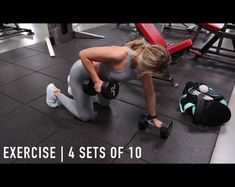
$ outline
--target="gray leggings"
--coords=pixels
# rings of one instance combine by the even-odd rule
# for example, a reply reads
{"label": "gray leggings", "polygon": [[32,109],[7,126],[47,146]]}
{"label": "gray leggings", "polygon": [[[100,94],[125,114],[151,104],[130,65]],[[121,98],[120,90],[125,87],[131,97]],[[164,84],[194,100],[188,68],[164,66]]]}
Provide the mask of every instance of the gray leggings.
{"label": "gray leggings", "polygon": [[[74,99],[72,99],[62,94],[58,96],[58,99],[65,108],[77,118],[83,121],[86,121],[91,120],[92,117],[94,112],[93,105],[93,99],[92,97],[85,94],[82,89],[82,83],[85,79],[89,78],[89,75],[85,69],[81,61],[79,59],[78,61],[74,63],[70,71],[70,85]],[[99,103],[103,106],[109,106],[110,102],[110,100],[105,99],[99,94],[97,94],[97,99]]]}

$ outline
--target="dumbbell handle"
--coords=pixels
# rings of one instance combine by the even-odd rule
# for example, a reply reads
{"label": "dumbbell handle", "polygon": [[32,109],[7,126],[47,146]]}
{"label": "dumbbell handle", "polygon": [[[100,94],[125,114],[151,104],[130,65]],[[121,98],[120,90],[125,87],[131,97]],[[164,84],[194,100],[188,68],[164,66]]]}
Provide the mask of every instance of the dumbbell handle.
{"label": "dumbbell handle", "polygon": [[157,115],[153,116],[152,116],[149,114],[147,114],[145,118],[146,122],[151,126],[154,127],[155,126],[152,122],[151,120],[157,117]]}
{"label": "dumbbell handle", "polygon": [[147,119],[147,115],[145,118],[145,120],[148,124],[149,126],[154,127],[155,125],[150,121],[153,119]]}

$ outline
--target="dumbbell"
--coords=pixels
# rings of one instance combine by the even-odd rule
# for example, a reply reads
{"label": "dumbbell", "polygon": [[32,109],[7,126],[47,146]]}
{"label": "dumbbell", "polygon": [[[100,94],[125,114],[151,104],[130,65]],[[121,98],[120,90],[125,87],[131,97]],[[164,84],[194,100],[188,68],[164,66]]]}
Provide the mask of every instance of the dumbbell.
{"label": "dumbbell", "polygon": [[[116,82],[103,82],[101,89],[101,94],[104,98],[109,99],[113,99],[118,96],[119,90],[119,84]],[[93,96],[97,94],[96,90],[95,90],[93,81],[91,79],[88,79],[84,80],[82,85],[84,93],[86,93],[88,95]]]}
{"label": "dumbbell", "polygon": [[[155,128],[151,121],[151,117],[150,119],[149,115],[142,115],[144,114],[140,115],[138,123],[139,127],[140,130],[144,130],[149,127],[153,127]],[[160,129],[160,137],[164,139],[167,139],[170,134],[172,128],[173,122],[171,121],[164,121],[161,128]]]}

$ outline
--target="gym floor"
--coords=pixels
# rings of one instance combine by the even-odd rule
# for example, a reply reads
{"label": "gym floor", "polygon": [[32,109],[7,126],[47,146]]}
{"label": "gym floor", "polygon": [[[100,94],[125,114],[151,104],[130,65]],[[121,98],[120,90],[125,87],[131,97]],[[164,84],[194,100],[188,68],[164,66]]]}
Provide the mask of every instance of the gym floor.
{"label": "gym floor", "polygon": [[[170,73],[180,85],[178,88],[173,87],[170,83],[154,79],[154,84],[157,97],[157,108],[160,119],[172,120],[174,124],[171,134],[167,140],[163,140],[155,131],[148,129],[143,132],[138,130],[138,118],[140,114],[145,114],[146,110],[143,92],[138,81],[132,81],[121,84],[119,96],[112,101],[110,110],[99,112],[95,121],[86,123],[77,120],[62,106],[56,109],[52,109],[47,106],[45,100],[45,94],[46,86],[52,82],[67,95],[67,77],[72,64],[79,58],[79,51],[92,46],[121,45],[132,38],[135,33],[130,26],[122,25],[118,29],[115,24],[105,24],[86,31],[105,36],[105,39],[75,39],[67,43],[53,46],[56,56],[50,59],[46,43],[38,40],[36,44],[20,46],[16,49],[0,53],[0,154],[0,163],[61,163],[60,153],[56,151],[57,159],[33,159],[29,160],[11,159],[3,159],[3,146],[49,146],[64,147],[66,154],[73,145],[75,153],[80,146],[103,146],[108,150],[114,146],[123,146],[125,151],[123,156],[119,159],[114,159],[110,157],[91,159],[84,159],[65,157],[64,163],[212,163],[235,162],[234,158],[235,150],[234,138],[235,128],[231,125],[234,120],[233,114],[230,121],[221,128],[219,127],[210,128],[199,125],[195,125],[189,116],[180,114],[178,102],[185,84],[189,80],[197,82],[205,82],[219,92],[223,94],[232,109],[235,103],[230,97],[235,95],[233,91],[235,80],[234,69],[227,65],[199,58],[198,62],[194,62],[190,53],[183,56],[177,63],[170,66]],[[173,31],[163,31],[164,39],[170,42],[179,41],[193,36],[189,32]],[[130,147],[142,147],[142,159],[130,158]],[[199,38],[194,45],[198,46],[202,45],[204,38]],[[223,45],[231,45],[228,41]]]}

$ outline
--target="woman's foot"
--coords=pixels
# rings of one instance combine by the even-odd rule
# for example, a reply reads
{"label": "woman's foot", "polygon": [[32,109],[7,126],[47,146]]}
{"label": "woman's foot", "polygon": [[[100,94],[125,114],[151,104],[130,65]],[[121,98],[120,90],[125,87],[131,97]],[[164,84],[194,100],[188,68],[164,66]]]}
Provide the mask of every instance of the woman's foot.
{"label": "woman's foot", "polygon": [[46,91],[46,101],[47,105],[53,108],[59,107],[57,106],[59,105],[57,97],[55,95],[56,92],[60,92],[61,91],[57,88],[56,88],[54,84],[51,83],[47,86]]}

